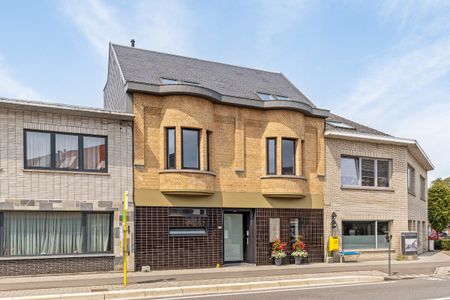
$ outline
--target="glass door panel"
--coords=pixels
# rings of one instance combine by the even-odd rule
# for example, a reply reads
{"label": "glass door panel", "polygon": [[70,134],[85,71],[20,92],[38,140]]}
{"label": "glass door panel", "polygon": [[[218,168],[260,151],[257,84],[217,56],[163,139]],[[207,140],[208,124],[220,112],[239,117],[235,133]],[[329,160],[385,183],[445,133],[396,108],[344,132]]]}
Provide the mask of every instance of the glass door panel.
{"label": "glass door panel", "polygon": [[224,259],[226,262],[239,261],[243,261],[244,257],[243,232],[243,214],[224,214]]}

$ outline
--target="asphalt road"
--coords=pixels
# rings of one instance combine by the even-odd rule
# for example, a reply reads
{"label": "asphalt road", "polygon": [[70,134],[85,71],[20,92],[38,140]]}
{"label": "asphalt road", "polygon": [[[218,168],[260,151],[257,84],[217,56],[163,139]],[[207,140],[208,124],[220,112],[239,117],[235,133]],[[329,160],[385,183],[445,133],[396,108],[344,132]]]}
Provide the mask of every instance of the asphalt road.
{"label": "asphalt road", "polygon": [[272,299],[295,300],[302,299],[353,300],[362,300],[366,299],[375,300],[397,299],[414,300],[434,299],[438,300],[450,299],[450,277],[426,277],[415,279],[406,279],[395,281],[388,281],[377,283],[342,286],[333,286],[302,288],[285,290],[254,291],[230,294],[181,297],[171,298],[163,298],[167,300],[183,299],[216,300],[267,300]]}
{"label": "asphalt road", "polygon": [[[165,275],[157,276],[149,274],[149,276],[128,277],[128,282],[130,286],[134,284],[170,281],[179,281],[204,280],[226,278],[252,277],[300,274],[328,273],[337,272],[366,271],[378,270],[387,273],[387,265],[362,265],[350,263],[343,265],[333,266],[332,264],[326,267],[316,268],[309,268],[291,269],[283,268],[267,270],[257,270],[233,272],[202,273],[192,274]],[[43,289],[66,287],[82,287],[87,286],[120,285],[123,279],[119,276],[114,278],[95,278],[88,280],[60,280],[55,276],[46,281],[31,282],[3,283],[0,279],[0,291]],[[450,262],[438,262],[434,263],[417,263],[397,264],[392,266],[392,271],[400,275],[416,275],[421,274],[432,275],[437,267],[450,266]]]}

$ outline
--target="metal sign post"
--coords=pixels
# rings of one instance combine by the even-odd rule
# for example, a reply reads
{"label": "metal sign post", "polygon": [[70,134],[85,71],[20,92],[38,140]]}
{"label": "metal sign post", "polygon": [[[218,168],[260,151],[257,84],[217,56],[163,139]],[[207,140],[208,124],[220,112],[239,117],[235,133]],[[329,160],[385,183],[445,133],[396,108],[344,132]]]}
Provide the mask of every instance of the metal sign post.
{"label": "metal sign post", "polygon": [[129,192],[125,191],[123,197],[123,209],[122,213],[123,231],[123,285],[126,286],[127,284],[127,258],[128,254],[127,247],[127,218],[128,198],[128,193]]}
{"label": "metal sign post", "polygon": [[390,276],[392,275],[391,268],[391,245],[392,235],[388,233],[385,237],[387,242],[388,242],[388,271],[388,275]]}

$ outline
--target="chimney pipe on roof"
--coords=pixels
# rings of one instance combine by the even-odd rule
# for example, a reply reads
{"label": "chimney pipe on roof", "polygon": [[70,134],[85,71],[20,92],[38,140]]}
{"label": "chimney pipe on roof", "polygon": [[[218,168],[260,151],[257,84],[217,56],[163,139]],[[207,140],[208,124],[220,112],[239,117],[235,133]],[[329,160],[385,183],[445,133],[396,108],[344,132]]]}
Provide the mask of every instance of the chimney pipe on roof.
{"label": "chimney pipe on roof", "polygon": [[135,40],[133,39],[131,39],[130,43],[131,41],[131,47],[135,47]]}

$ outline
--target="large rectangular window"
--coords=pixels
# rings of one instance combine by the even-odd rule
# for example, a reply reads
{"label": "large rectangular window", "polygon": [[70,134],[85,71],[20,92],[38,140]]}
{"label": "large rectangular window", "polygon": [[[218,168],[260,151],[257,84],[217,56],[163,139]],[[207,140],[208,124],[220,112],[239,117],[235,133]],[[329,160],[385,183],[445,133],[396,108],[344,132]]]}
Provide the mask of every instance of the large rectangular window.
{"label": "large rectangular window", "polygon": [[166,128],[166,168],[169,169],[176,169],[176,143],[175,128]]}
{"label": "large rectangular window", "polygon": [[342,221],[343,232],[342,241],[342,246],[344,250],[353,249],[384,249],[388,247],[388,245],[385,239],[385,234],[389,232],[389,221]]}
{"label": "large rectangular window", "polygon": [[0,256],[31,256],[50,255],[71,254],[94,253],[103,253],[112,251],[112,237],[111,224],[112,214],[106,213],[56,212],[33,212],[6,212],[0,213],[0,235],[2,238],[0,241]]}
{"label": "large rectangular window", "polygon": [[354,157],[347,157],[343,156],[341,159],[341,186],[354,186],[375,187],[386,188],[390,187],[391,170],[393,161],[385,159],[378,159]]}
{"label": "large rectangular window", "polygon": [[182,128],[182,169],[200,169],[200,165],[199,158],[200,154],[199,149],[199,134],[200,136],[199,130],[195,129],[190,129]]}
{"label": "large rectangular window", "polygon": [[45,132],[29,130],[24,130],[24,143],[25,147],[24,152],[24,168],[29,169],[69,170],[76,171],[107,172],[107,138],[103,136],[94,136],[78,134],[69,134],[50,132]]}
{"label": "large rectangular window", "polygon": [[293,139],[289,139],[283,138],[282,141],[282,175],[295,175],[295,155],[296,141]]}
{"label": "large rectangular window", "polygon": [[414,195],[415,195],[415,170],[412,166],[408,164],[407,169],[407,188],[408,192]]}
{"label": "large rectangular window", "polygon": [[267,160],[267,174],[270,175],[275,175],[276,173],[276,138],[267,138],[266,142]]}

